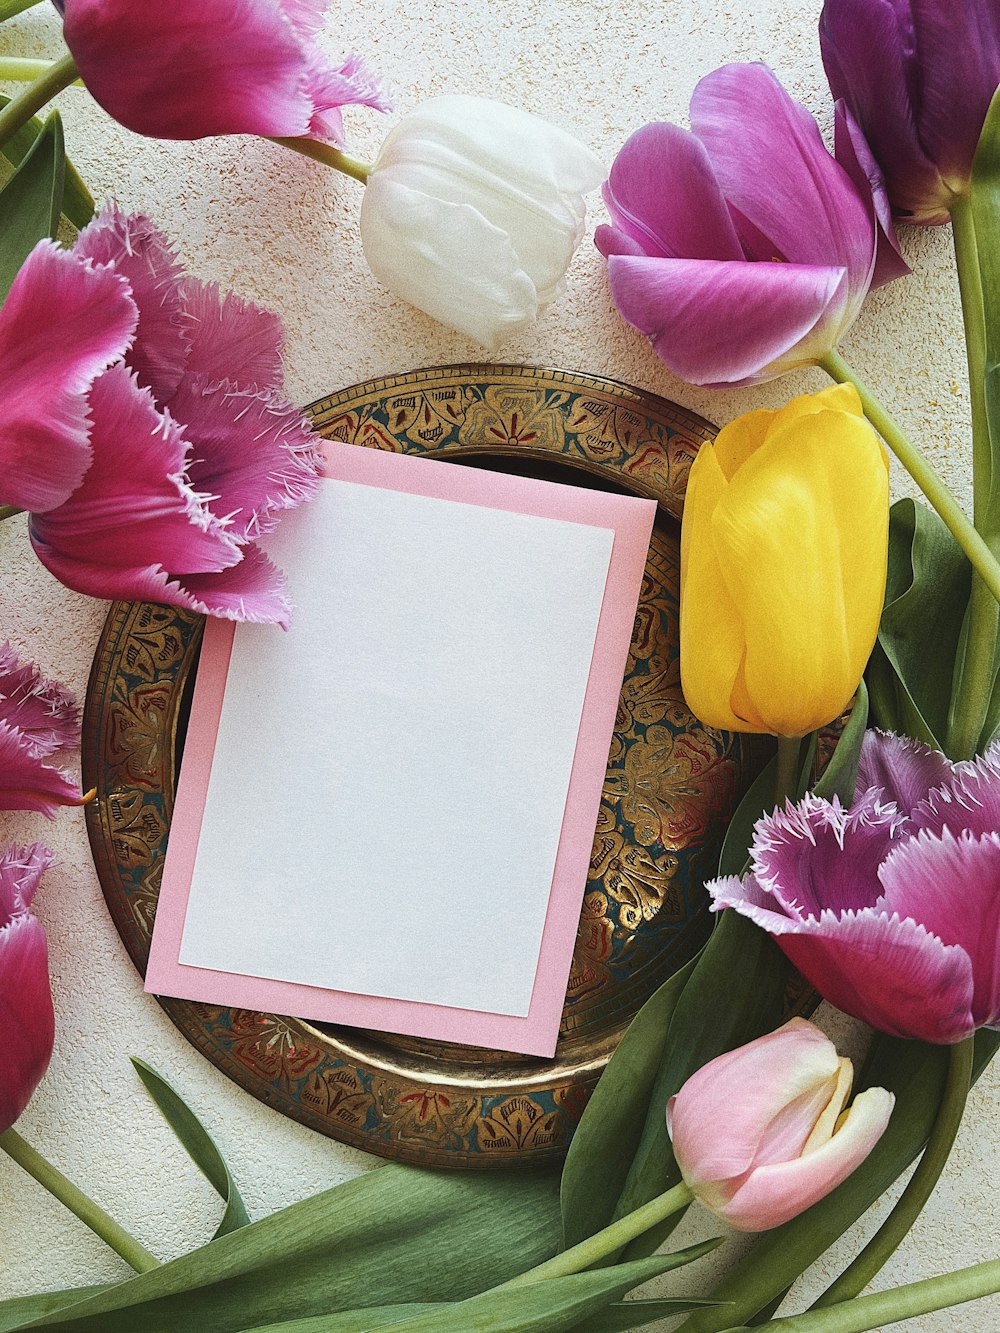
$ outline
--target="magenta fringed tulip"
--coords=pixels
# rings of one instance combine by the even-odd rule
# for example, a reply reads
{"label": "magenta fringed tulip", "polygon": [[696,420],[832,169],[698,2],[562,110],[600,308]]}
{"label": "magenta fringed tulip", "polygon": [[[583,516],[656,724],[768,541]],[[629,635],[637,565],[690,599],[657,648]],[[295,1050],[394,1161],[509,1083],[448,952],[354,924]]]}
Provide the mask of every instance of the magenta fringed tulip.
{"label": "magenta fringed tulip", "polygon": [[326,0],[172,0],[164,5],[146,0],[54,0],[64,17],[64,38],[87,89],[112,117],[138,134],[177,140],[238,133],[285,137],[313,137],[342,141],[341,106],[355,104],[388,109],[380,84],[358,56],[350,56],[338,65],[327,61],[315,40],[327,7]]}
{"label": "magenta fringed tulip", "polygon": [[161,601],[236,620],[288,623],[288,604],[283,578],[255,543],[288,510],[315,493],[319,464],[316,442],[305,419],[282,395],[281,326],[276,316],[185,275],[165,238],[142,215],[126,216],[111,207],[82,232],[70,252],[42,241],[25,261],[0,316],[0,502],[31,509],[30,536],[38,557],[66,586],[96,597]]}
{"label": "magenta fringed tulip", "polygon": [[675,1157],[686,1184],[700,1201],[738,1230],[759,1231],[779,1226],[805,1210],[835,1188],[865,1160],[887,1127],[895,1098],[882,1088],[868,1088],[845,1110],[854,1077],[851,1061],[839,1057],[833,1043],[811,1023],[795,1018],[780,1029],[714,1059],[693,1074],[668,1104],[667,1121]]}
{"label": "magenta fringed tulip", "polygon": [[973,158],[989,106],[1000,79],[1000,8],[995,0],[826,0],[820,20],[820,45],[833,97],[843,99],[860,125],[882,169],[892,206],[903,221],[928,225],[946,222],[956,198],[968,192]]}
{"label": "magenta fringed tulip", "polygon": [[707,885],[716,910],[731,907],[766,929],[807,980],[833,1005],[891,1035],[948,1044],[962,1041],[980,1026],[1000,1027],[1000,746],[975,761],[953,765],[939,752],[890,734],[870,732],[864,739],[856,797],[849,810],[811,795],[757,822],[752,849],[752,873],[742,879],[724,878]]}
{"label": "magenta fringed tulip", "polygon": [[48,973],[47,944],[43,927],[29,910],[42,873],[53,863],[50,851],[38,844],[22,848],[10,847],[0,855],[0,1133],[5,1132],[21,1115],[48,1066],[54,1042],[54,1017]]}
{"label": "magenta fringed tulip", "polygon": [[612,294],[621,316],[647,336],[670,371],[688,382],[712,386],[753,384],[816,362],[832,350],[857,316],[869,290],[908,271],[897,251],[878,172],[848,111],[837,107],[838,163],[826,149],[815,121],[783,88],[766,65],[727,65],[699,81],[690,105],[691,133],[669,123],[651,124],[635,132],[616,157],[604,194],[614,225],[599,227],[595,242],[607,258]]}
{"label": "magenta fringed tulip", "polygon": [[79,739],[78,710],[70,693],[59,683],[44,679],[35,665],[22,663],[8,643],[0,646],[0,809],[20,809],[35,810],[52,817],[60,805],[80,804],[80,790],[65,772],[42,762],[58,751],[75,746]]}

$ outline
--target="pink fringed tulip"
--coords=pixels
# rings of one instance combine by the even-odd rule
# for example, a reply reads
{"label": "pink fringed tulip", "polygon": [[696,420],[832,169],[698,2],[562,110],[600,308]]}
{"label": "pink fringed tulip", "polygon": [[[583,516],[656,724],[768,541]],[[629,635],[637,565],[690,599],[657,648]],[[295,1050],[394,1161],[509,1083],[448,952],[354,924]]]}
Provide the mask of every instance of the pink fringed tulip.
{"label": "pink fringed tulip", "polygon": [[22,848],[10,847],[0,855],[0,1043],[0,1133],[4,1132],[19,1118],[48,1066],[54,1042],[54,1016],[48,974],[47,944],[43,927],[29,910],[42,873],[53,863],[50,851],[36,844]]}
{"label": "pink fringed tulip", "polygon": [[237,620],[287,623],[288,607],[283,579],[254,542],[275,526],[281,512],[307,499],[317,486],[318,455],[308,424],[281,394],[281,327],[276,316],[185,275],[163,236],[142,216],[125,216],[111,206],[84,231],[70,252],[43,241],[29,255],[0,314],[0,350],[13,349],[10,365],[0,356],[0,375],[14,388],[0,399],[0,501],[31,508],[30,536],[39,559],[68,587],[96,597],[155,600]]}
{"label": "pink fringed tulip", "polygon": [[852,1087],[853,1067],[816,1026],[796,1018],[780,1029],[710,1061],[690,1077],[668,1104],[667,1122],[675,1156],[686,1184],[700,1201],[738,1230],[759,1231],[777,1227],[805,1210],[835,1188],[865,1160],[887,1127],[895,1097],[880,1087],[861,1092],[849,1110],[844,1110]]}
{"label": "pink fringed tulip", "polygon": [[849,810],[813,796],[757,822],[752,849],[752,873],[743,879],[724,878],[707,885],[716,910],[732,907],[768,931],[803,975],[830,1003],[891,1035],[940,1043],[960,1042],[980,1026],[1000,1027],[1000,747],[996,746],[979,760],[953,765],[939,752],[890,734],[870,732],[864,739],[856,798]]}
{"label": "pink fringed tulip", "polygon": [[64,19],[64,38],[87,89],[112,117],[136,133],[170,140],[239,133],[286,137],[309,136],[342,141],[340,106],[351,104],[388,108],[379,84],[360,58],[351,56],[338,66],[327,62],[315,40],[326,8],[326,0],[172,0],[166,6],[132,0],[54,0]]}
{"label": "pink fringed tulip", "polygon": [[832,350],[857,316],[869,290],[908,271],[897,252],[879,175],[848,111],[837,107],[837,139],[843,166],[828,153],[812,116],[788,96],[766,65],[724,66],[700,81],[691,100],[691,133],[670,124],[651,124],[636,132],[624,145],[613,166],[604,194],[614,224],[597,229],[596,244],[607,258],[612,294],[621,316],[650,338],[658,355],[675,375],[692,383],[717,386],[754,384],[816,362]]}
{"label": "pink fringed tulip", "polygon": [[833,97],[842,98],[858,121],[882,169],[893,208],[905,222],[928,225],[945,223],[957,198],[968,192],[973,158],[991,100],[1000,80],[1000,9],[995,0],[826,0],[820,20],[820,46]]}
{"label": "pink fringed tulip", "polygon": [[0,648],[0,809],[26,809],[38,811],[52,817],[59,806],[80,803],[80,791],[65,772],[44,764],[43,760],[60,750],[77,745],[79,737],[78,711],[71,695],[62,685],[43,678],[35,665],[21,662],[6,642]]}

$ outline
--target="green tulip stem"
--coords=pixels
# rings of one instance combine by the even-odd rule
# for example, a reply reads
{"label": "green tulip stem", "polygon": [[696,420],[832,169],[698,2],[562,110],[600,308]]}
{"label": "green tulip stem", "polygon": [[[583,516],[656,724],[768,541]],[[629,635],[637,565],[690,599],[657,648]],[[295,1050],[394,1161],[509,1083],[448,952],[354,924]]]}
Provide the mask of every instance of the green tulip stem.
{"label": "green tulip stem", "polygon": [[71,55],[67,53],[64,57],[46,66],[43,73],[32,82],[0,111],[0,145],[5,143],[57,94],[72,84],[78,77],[78,72]]}
{"label": "green tulip stem", "polygon": [[656,1198],[549,1260],[503,1284],[504,1289],[527,1286],[543,1280],[581,1272],[620,1252],[623,1247],[665,1219],[687,1207],[693,1201],[693,1194],[687,1185],[682,1182]]}
{"label": "green tulip stem", "polygon": [[40,4],[43,0],[0,0],[0,22],[3,22],[23,12]]}
{"label": "green tulip stem", "polygon": [[[860,1297],[829,1308],[770,1320],[766,1326],[778,1333],[866,1333],[884,1326],[994,1294],[1000,1290],[1000,1260],[994,1259],[936,1277],[925,1279],[889,1290]],[[748,1326],[733,1326],[722,1333],[747,1333]]]}
{"label": "green tulip stem", "polygon": [[366,185],[372,169],[372,165],[343,152],[328,144],[317,140],[301,137],[279,137],[269,136],[273,142],[297,152],[313,160],[318,161]]}
{"label": "green tulip stem", "polygon": [[775,776],[774,802],[777,807],[782,807],[787,799],[795,799],[798,789],[800,766],[800,759],[802,748],[801,737],[793,737],[777,736],[777,762]]}
{"label": "green tulip stem", "polygon": [[30,1146],[15,1130],[9,1129],[0,1136],[0,1148],[13,1160],[99,1236],[139,1274],[159,1266],[159,1261],[99,1206]]}
{"label": "green tulip stem", "polygon": [[952,1047],[943,1096],[926,1148],[905,1189],[883,1224],[850,1265],[818,1299],[811,1308],[818,1309],[854,1299],[878,1273],[910,1230],[931,1194],[947,1162],[964,1113],[972,1075],[974,1038],[970,1036]]}
{"label": "green tulip stem", "polygon": [[[30,82],[36,80],[51,68],[52,61],[15,57],[0,57],[0,80],[14,82]],[[78,80],[74,86],[84,87],[82,83]]]}
{"label": "green tulip stem", "polygon": [[[952,230],[965,331],[972,420],[974,519],[976,527],[988,543],[995,545],[998,534],[992,530],[991,497],[994,468],[989,421],[986,410],[985,373],[987,359],[985,306],[971,201],[968,195],[958,196],[952,210]],[[1000,606],[979,577],[974,575],[968,606],[965,649],[955,684],[946,750],[951,759],[962,760],[973,757],[978,749],[991,698],[996,647],[1000,625]]]}
{"label": "green tulip stem", "polygon": [[838,383],[851,382],[858,391],[866,416],[917,484],[951,532],[994,598],[1000,602],[1000,564],[941,478],[923,455],[909,440],[878,400],[836,351],[831,351],[817,363]]}
{"label": "green tulip stem", "polygon": [[0,522],[24,512],[24,510],[15,506],[5,505],[0,507]]}

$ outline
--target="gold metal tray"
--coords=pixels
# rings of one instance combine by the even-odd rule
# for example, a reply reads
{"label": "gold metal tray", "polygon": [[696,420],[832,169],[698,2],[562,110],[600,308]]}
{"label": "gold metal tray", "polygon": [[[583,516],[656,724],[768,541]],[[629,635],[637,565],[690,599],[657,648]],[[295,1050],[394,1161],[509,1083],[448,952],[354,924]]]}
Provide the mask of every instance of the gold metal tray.
{"label": "gold metal tray", "polygon": [[[700,444],[715,433],[708,423],[676,405],[607,379],[547,369],[498,365],[464,365],[423,370],[346,389],[309,407],[318,433],[366,447],[418,454],[650,496],[660,503],[617,719],[557,1052],[551,1061],[364,1031],[329,1027],[289,1017],[164,998],[160,1002],[177,1027],[212,1063],[268,1105],[340,1140],[385,1156],[435,1166],[487,1168],[551,1162],[562,1157],[590,1092],[629,1020],[654,989],[699,948],[710,928],[701,881],[713,871],[722,832],[743,784],[747,765],[739,738],[700,727],[683,704],[678,672],[678,524],[687,472]],[[202,626],[199,616],[150,603],[115,603],[110,611],[92,669],[84,720],[84,784],[99,791],[86,813],[96,866],[115,925],[139,971],[145,969]]]}

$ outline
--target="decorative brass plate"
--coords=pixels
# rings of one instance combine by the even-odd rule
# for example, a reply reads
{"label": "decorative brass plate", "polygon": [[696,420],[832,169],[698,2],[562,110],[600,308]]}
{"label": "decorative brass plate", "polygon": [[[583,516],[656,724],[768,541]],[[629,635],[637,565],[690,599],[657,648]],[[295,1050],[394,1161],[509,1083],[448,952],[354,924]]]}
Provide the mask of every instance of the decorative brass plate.
{"label": "decorative brass plate", "polygon": [[[557,1053],[551,1061],[310,1023],[298,1019],[165,998],[159,1001],[176,1025],[210,1061],[268,1105],[338,1139],[385,1156],[435,1166],[490,1167],[551,1162],[563,1154],[587,1098],[631,1016],[660,983],[695,952],[709,931],[701,880],[710,873],[743,777],[744,761],[739,739],[700,727],[682,703],[678,666],[678,521],[689,464],[713,427],[679,406],[606,379],[552,370],[502,365],[465,365],[424,370],[349,388],[309,407],[319,434],[374,448],[414,453],[618,489],[657,499],[660,504],[622,693]],[[115,924],[138,969],[145,968],[202,625],[200,618],[175,608],[143,603],[113,604],[92,669],[85,716],[83,781],[99,791],[87,814],[95,862]]]}

